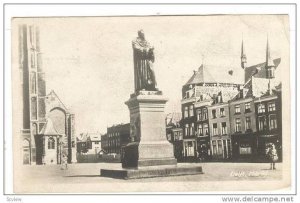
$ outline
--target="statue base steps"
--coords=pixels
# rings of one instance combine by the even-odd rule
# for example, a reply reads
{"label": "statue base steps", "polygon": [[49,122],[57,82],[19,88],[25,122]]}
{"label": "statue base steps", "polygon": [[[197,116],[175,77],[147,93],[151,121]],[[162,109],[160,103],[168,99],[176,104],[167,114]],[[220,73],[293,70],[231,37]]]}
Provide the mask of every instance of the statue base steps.
{"label": "statue base steps", "polygon": [[111,178],[126,179],[124,180],[131,179],[149,178],[160,177],[174,176],[189,175],[196,175],[203,174],[201,166],[169,166],[161,165],[163,166],[141,167],[137,169],[101,169],[99,174],[103,177],[109,177]]}

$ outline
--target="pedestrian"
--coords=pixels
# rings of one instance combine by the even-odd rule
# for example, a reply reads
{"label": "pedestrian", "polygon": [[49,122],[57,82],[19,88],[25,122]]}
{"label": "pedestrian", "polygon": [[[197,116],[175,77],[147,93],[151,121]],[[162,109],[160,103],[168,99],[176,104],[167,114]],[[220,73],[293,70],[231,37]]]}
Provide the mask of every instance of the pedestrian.
{"label": "pedestrian", "polygon": [[267,156],[270,162],[270,170],[276,170],[275,166],[275,162],[279,160],[278,159],[277,151],[274,144],[272,144],[274,143],[270,144],[270,146],[267,152]]}
{"label": "pedestrian", "polygon": [[67,163],[68,165],[67,161],[67,157],[64,153],[62,156],[61,166],[61,170],[65,170],[63,169],[67,170],[68,168],[68,167]]}

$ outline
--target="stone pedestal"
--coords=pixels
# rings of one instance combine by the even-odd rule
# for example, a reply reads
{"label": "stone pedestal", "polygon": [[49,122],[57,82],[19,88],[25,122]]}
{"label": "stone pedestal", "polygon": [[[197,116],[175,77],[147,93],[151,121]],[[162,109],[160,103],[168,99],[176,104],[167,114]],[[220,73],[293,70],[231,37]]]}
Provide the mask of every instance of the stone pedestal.
{"label": "stone pedestal", "polygon": [[130,112],[130,135],[133,142],[122,148],[122,169],[101,169],[100,172],[101,176],[106,177],[129,179],[138,178],[145,178],[167,176],[190,175],[202,174],[202,166],[178,166],[177,161],[174,157],[173,149],[173,145],[167,141],[166,134],[165,113],[164,111],[165,105],[168,99],[164,97],[160,91],[141,91],[136,94],[131,95],[131,98],[125,103],[128,107]]}
{"label": "stone pedestal", "polygon": [[173,148],[172,144],[167,141],[166,136],[165,113],[164,111],[165,105],[168,99],[163,96],[160,91],[140,91],[138,95],[131,95],[131,98],[126,102],[125,102],[129,109],[130,113],[131,137],[139,142],[138,149],[138,158],[137,167],[145,166],[164,165],[175,165],[177,162],[173,154]]}

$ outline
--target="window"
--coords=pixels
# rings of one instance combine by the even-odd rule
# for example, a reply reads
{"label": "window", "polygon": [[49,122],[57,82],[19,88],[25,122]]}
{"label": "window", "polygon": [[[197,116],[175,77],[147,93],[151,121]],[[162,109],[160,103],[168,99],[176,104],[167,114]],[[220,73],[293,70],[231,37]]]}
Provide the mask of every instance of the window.
{"label": "window", "polygon": [[227,127],[226,122],[222,122],[221,131],[221,132],[222,135],[226,135],[227,133]]}
{"label": "window", "polygon": [[258,107],[258,113],[264,113],[265,111],[265,105],[263,104],[259,104]]}
{"label": "window", "polygon": [[189,142],[185,142],[185,152],[186,156],[194,156],[194,142],[192,141],[187,141]]}
{"label": "window", "polygon": [[236,118],[235,123],[235,132],[241,132],[241,122],[240,118]]}
{"label": "window", "polygon": [[31,68],[34,68],[35,66],[35,56],[34,52],[31,52],[30,55]]}
{"label": "window", "polygon": [[269,120],[269,128],[270,130],[277,129],[277,120],[276,115],[270,115]]}
{"label": "window", "polygon": [[194,135],[194,123],[191,123],[190,126],[190,135]]}
{"label": "window", "polygon": [[240,155],[247,155],[252,154],[252,150],[251,146],[247,143],[241,143],[239,149]]}
{"label": "window", "polygon": [[188,107],[185,107],[184,110],[184,118],[187,118],[188,116]]}
{"label": "window", "polygon": [[94,143],[98,145],[100,143],[97,141]]}
{"label": "window", "polygon": [[214,108],[212,111],[212,118],[216,118],[216,110]]}
{"label": "window", "polygon": [[235,105],[235,111],[236,115],[238,113],[240,113],[240,105]]}
{"label": "window", "polygon": [[259,131],[263,131],[266,130],[266,121],[265,116],[260,116],[262,117],[258,117]]}
{"label": "window", "polygon": [[218,156],[222,156],[223,154],[222,140],[219,140],[217,141],[218,145]]}
{"label": "window", "polygon": [[203,109],[203,120],[206,120],[207,118],[207,109],[205,109],[207,108]]}
{"label": "window", "polygon": [[207,123],[206,122],[203,126],[204,132],[205,137],[206,136],[209,135],[209,128]]}
{"label": "window", "polygon": [[246,130],[250,130],[251,128],[251,118],[250,117],[246,117]]}
{"label": "window", "polygon": [[232,153],[231,146],[231,141],[229,138],[227,141],[228,155],[229,159],[230,158]]}
{"label": "window", "polygon": [[246,103],[245,104],[245,112],[250,112],[251,111],[251,107],[250,102]]}
{"label": "window", "polygon": [[213,154],[216,155],[217,153],[217,147],[215,139],[214,141],[213,139],[212,144]]}
{"label": "window", "polygon": [[268,107],[268,111],[271,112],[276,110],[275,103],[273,102],[271,103],[269,103]]}
{"label": "window", "polygon": [[220,116],[225,116],[225,112],[224,108],[220,108]]}
{"label": "window", "polygon": [[203,128],[202,124],[200,124],[199,123],[198,128],[197,132],[198,130],[198,136],[203,136]]}
{"label": "window", "polygon": [[48,140],[48,149],[55,149],[55,142],[54,138],[50,137]]}
{"label": "window", "polygon": [[189,110],[189,115],[190,117],[194,116],[194,110],[193,105],[190,105]]}
{"label": "window", "polygon": [[36,94],[36,73],[35,72],[31,72],[30,75],[30,81],[31,85],[30,86],[31,94]]}
{"label": "window", "polygon": [[188,90],[186,93],[186,98],[189,98],[190,97],[189,92]]}
{"label": "window", "polygon": [[187,123],[185,126],[185,135],[188,136],[189,134],[189,125]]}
{"label": "window", "polygon": [[197,112],[197,120],[202,120],[202,110],[200,108]]}
{"label": "window", "polygon": [[224,158],[228,158],[228,157],[227,144],[226,146],[227,142],[226,140],[223,140],[223,146]]}
{"label": "window", "polygon": [[37,98],[36,97],[32,97],[31,100],[31,119],[36,120],[37,118]]}
{"label": "window", "polygon": [[218,135],[218,130],[217,123],[213,123],[213,136]]}

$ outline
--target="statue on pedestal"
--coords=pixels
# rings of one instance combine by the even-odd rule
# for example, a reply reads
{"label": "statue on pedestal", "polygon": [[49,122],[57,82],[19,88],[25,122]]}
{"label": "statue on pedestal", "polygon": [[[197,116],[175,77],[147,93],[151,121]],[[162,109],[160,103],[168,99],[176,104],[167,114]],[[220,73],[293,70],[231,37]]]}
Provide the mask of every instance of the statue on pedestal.
{"label": "statue on pedestal", "polygon": [[134,40],[132,42],[133,51],[134,59],[134,74],[135,88],[135,92],[139,92],[140,90],[153,91],[157,91],[156,84],[155,73],[153,69],[153,64],[155,59],[154,54],[154,47],[150,45],[150,43],[145,39],[145,35],[143,31],[144,30],[139,30],[138,33],[138,37]]}

